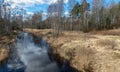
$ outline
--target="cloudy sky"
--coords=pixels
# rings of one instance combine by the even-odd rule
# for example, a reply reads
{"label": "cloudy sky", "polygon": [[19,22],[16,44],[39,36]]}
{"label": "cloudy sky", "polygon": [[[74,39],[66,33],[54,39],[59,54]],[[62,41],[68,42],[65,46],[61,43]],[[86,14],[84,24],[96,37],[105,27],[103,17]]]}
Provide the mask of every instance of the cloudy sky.
{"label": "cloudy sky", "polygon": [[[6,2],[10,2],[11,4],[12,9],[13,8],[18,7],[24,8],[27,12],[29,14],[31,14],[35,12],[42,11],[43,11],[45,15],[47,12],[47,7],[52,3],[54,3],[58,0],[5,0]],[[68,2],[68,0],[64,0],[64,3],[67,4]],[[64,13],[67,14],[67,12]]]}
{"label": "cloudy sky", "polygon": [[[14,8],[17,6],[25,9],[29,15],[30,14],[31,14],[35,12],[42,11],[45,13],[43,14],[47,14],[47,7],[52,3],[54,3],[58,0],[5,0],[6,2],[10,2],[11,3],[11,7]],[[69,0],[64,0],[65,5],[67,5],[68,1]],[[66,7],[65,10],[65,14],[68,14],[68,11]],[[87,3],[88,1],[91,5],[92,2],[91,1],[93,0],[87,0]],[[115,0],[116,2],[120,1],[120,0]],[[110,0],[107,0],[105,1],[110,2]],[[78,1],[83,1],[81,0],[80,0]],[[0,1],[1,1],[2,0],[0,0]]]}

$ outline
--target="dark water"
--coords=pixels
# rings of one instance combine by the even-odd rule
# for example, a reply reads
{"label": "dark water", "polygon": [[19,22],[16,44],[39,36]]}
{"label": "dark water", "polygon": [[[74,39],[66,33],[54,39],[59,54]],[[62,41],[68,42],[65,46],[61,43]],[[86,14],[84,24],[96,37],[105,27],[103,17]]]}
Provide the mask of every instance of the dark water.
{"label": "dark water", "polygon": [[57,62],[53,62],[49,59],[47,51],[48,50],[48,46],[46,42],[45,42],[43,38],[40,43],[42,44],[42,47],[41,47],[34,43],[33,38],[32,36],[27,33],[23,33],[19,35],[18,36],[16,40],[15,48],[13,50],[12,56],[11,58],[5,66],[2,66],[4,67],[0,69],[0,72],[60,72],[60,71],[56,63]]}
{"label": "dark water", "polygon": [[39,40],[37,45],[33,39],[33,36],[28,34],[29,33],[22,33],[18,35],[16,39],[16,44],[15,42],[14,46],[11,47],[10,59],[1,67],[0,68],[0,72],[78,72],[76,71],[75,71],[71,68],[69,66],[67,62],[65,62],[61,68],[59,68],[55,61],[51,61],[49,58],[48,54],[49,46],[44,39]]}
{"label": "dark water", "polygon": [[26,67],[25,72],[59,72],[59,68],[57,66],[55,62],[51,62],[51,61],[48,56],[48,52],[47,54],[48,50],[47,52],[48,48],[46,43],[42,38],[41,42],[42,46],[41,48],[37,45],[34,43],[32,36],[28,35],[28,33],[25,33],[21,36],[23,36],[22,38],[18,39],[17,40],[16,46],[19,54],[20,56],[21,61],[23,61]]}

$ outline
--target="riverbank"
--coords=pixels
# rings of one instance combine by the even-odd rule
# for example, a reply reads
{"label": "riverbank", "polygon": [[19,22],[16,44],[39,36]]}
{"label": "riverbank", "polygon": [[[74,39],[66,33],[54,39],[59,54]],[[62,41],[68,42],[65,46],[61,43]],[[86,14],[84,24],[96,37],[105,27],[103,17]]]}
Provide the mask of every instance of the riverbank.
{"label": "riverbank", "polygon": [[5,34],[5,33],[1,35],[0,36],[0,62],[1,64],[5,62],[3,61],[6,61],[8,58],[10,54],[9,55],[10,50],[9,49],[9,45],[13,43],[17,34],[17,32],[15,31],[12,32],[8,34]]}
{"label": "riverbank", "polygon": [[[98,34],[95,32],[87,33],[72,31],[63,31],[63,35],[57,38],[53,38],[52,34],[52,30],[48,29],[41,30],[35,29],[24,29],[24,31],[31,33],[35,35],[44,37],[47,42],[51,45],[53,49],[53,53],[56,57],[56,60],[61,63],[66,60],[69,61],[71,67],[75,68],[76,69],[80,72],[120,72],[120,68],[119,70],[120,64],[120,36],[118,35],[119,29],[116,35],[115,33],[114,32],[110,34],[111,33],[107,34],[107,30],[105,35],[100,33]],[[115,34],[113,35],[112,35],[113,33]],[[111,32],[110,30],[109,32]]]}

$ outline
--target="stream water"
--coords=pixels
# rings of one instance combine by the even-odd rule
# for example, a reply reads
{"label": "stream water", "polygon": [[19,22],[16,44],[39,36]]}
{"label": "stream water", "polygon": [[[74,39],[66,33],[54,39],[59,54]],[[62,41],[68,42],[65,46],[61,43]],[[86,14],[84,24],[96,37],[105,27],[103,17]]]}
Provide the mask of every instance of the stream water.
{"label": "stream water", "polygon": [[60,71],[56,63],[57,62],[53,62],[50,60],[47,51],[48,53],[48,48],[49,48],[47,44],[44,40],[45,39],[40,40],[41,46],[38,45],[34,43],[33,38],[32,36],[27,33],[23,33],[19,34],[16,40],[15,47],[13,50],[11,59],[9,60],[7,66],[8,64],[8,72],[60,72]]}
{"label": "stream water", "polygon": [[14,46],[10,47],[12,49],[10,49],[11,51],[9,60],[1,67],[0,68],[0,72],[75,72],[77,71],[72,71],[68,64],[68,63],[65,62],[61,68],[59,68],[55,61],[52,60],[52,62],[49,58],[48,54],[49,46],[44,39],[42,39],[38,40],[38,44],[36,44],[34,40],[32,35],[30,35],[27,33],[20,33],[17,37]]}

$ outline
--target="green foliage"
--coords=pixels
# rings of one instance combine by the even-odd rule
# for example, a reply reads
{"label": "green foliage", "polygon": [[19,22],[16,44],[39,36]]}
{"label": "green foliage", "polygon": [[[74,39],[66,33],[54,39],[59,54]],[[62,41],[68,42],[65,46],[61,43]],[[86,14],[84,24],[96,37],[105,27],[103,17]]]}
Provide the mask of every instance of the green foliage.
{"label": "green foliage", "polygon": [[80,7],[79,3],[76,3],[76,4],[72,10],[71,13],[71,15],[75,17],[78,16],[79,16],[79,7]]}
{"label": "green foliage", "polygon": [[77,2],[73,8],[71,12],[71,15],[75,17],[77,16],[77,17],[81,15],[86,11],[89,10],[90,4],[85,1],[87,0],[83,0],[82,4],[80,4]]}
{"label": "green foliage", "polygon": [[118,8],[120,11],[120,3],[119,1]]}

